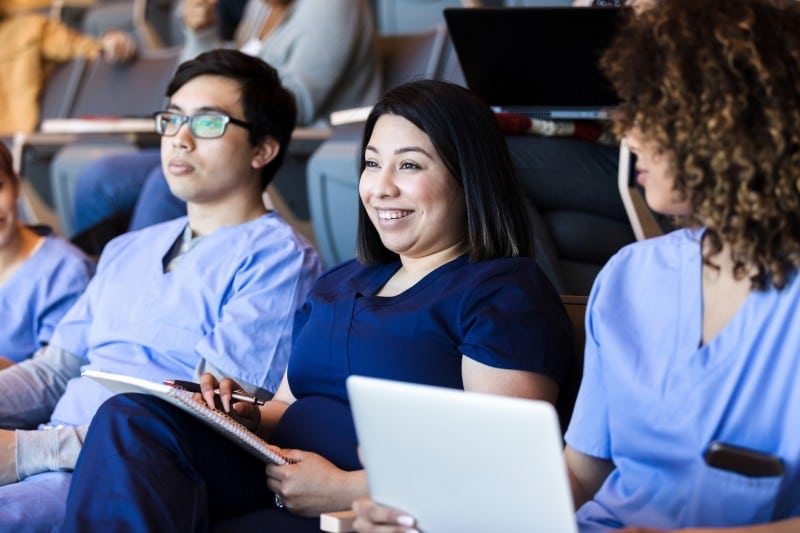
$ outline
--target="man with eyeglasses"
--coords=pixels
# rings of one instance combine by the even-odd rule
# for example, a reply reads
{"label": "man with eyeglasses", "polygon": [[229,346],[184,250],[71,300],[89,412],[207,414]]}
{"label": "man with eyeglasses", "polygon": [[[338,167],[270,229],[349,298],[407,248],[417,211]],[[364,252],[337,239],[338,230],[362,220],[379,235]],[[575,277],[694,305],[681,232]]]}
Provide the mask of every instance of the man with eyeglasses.
{"label": "man with eyeglasses", "polygon": [[293,96],[281,85],[277,72],[262,61],[233,50],[215,50],[182,64],[168,87],[169,107],[155,115],[165,176],[173,193],[187,202],[187,216],[118,237],[104,248],[96,276],[80,299],[57,326],[49,345],[40,349],[35,357],[0,373],[0,428],[0,466],[0,530],[56,530],[62,519],[70,477],[91,417],[111,392],[79,373],[89,368],[134,376],[158,382],[168,379],[195,380],[203,371],[232,377],[259,397],[270,398],[284,373],[290,349],[294,314],[322,268],[312,247],[262,201],[262,194],[280,166],[295,123],[296,111]]}

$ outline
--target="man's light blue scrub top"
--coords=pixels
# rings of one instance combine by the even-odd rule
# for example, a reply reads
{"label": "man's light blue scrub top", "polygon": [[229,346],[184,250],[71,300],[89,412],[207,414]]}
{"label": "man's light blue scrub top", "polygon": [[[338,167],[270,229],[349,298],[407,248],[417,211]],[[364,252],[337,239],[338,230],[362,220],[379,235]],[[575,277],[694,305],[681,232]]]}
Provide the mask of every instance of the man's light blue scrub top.
{"label": "man's light blue scrub top", "polygon": [[[272,212],[247,223],[221,228],[206,236],[184,256],[173,270],[164,273],[163,258],[181,235],[188,221],[185,217],[123,235],[107,245],[99,262],[97,274],[85,293],[56,329],[51,344],[86,359],[87,368],[130,375],[154,381],[169,379],[191,379],[201,357],[227,375],[274,392],[281,380],[290,353],[294,314],[321,270],[320,261],[310,245],[298,237],[276,212]],[[87,378],[71,379],[52,415],[53,424],[80,425],[89,422],[99,405],[111,395],[109,390]]]}

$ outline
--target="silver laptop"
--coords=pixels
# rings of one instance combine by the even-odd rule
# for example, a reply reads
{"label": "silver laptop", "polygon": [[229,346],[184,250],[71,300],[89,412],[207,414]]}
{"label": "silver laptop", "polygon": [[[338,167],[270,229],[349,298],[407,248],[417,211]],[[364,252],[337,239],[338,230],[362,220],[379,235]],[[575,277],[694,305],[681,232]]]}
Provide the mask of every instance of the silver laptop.
{"label": "silver laptop", "polygon": [[588,119],[607,118],[609,109],[619,104],[619,98],[598,67],[598,60],[611,41],[622,18],[622,8],[552,7],[502,7],[498,8],[448,8],[444,10],[445,19],[467,86],[488,104],[499,110],[523,114],[533,118],[554,119]]}
{"label": "silver laptop", "polygon": [[549,403],[502,397],[351,375],[346,382],[371,495],[375,500],[407,511],[418,519],[418,528],[427,533],[458,532],[522,532],[577,533],[575,515],[565,466],[562,457],[562,440],[556,412]]}

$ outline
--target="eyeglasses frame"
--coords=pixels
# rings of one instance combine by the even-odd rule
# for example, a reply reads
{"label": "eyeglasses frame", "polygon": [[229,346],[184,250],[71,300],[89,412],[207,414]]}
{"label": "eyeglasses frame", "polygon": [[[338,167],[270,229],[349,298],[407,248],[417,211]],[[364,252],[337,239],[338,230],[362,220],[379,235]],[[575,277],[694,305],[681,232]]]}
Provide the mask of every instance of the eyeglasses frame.
{"label": "eyeglasses frame", "polygon": [[[184,124],[188,125],[191,135],[196,138],[207,139],[213,139],[222,137],[227,130],[228,124],[233,124],[252,131],[252,124],[247,122],[230,116],[224,113],[216,112],[205,112],[188,115],[174,111],[166,110],[153,112],[154,126],[157,133],[162,136],[168,137],[172,137],[176,136]],[[210,137],[197,136],[191,127],[191,122],[194,118],[202,116],[212,116],[224,119],[222,130],[218,136]],[[180,117],[180,121],[177,128],[174,133],[170,134],[160,132],[158,126],[158,117],[163,114],[168,114]]]}

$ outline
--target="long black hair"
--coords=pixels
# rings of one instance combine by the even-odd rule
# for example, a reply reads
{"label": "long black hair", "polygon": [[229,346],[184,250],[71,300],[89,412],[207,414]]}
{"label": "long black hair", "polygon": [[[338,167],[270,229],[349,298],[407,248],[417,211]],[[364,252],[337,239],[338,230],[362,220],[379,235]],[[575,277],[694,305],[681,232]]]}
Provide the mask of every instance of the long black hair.
{"label": "long black hair", "polygon": [[[516,182],[507,146],[491,109],[471,92],[460,86],[438,80],[420,80],[401,85],[387,92],[375,105],[366,122],[363,134],[360,171],[365,169],[364,152],[379,116],[390,114],[405,118],[427,135],[449,171],[463,189],[465,198],[468,253],[471,262],[504,257],[533,256],[533,240],[519,188]],[[357,247],[356,256],[363,264],[376,264],[394,261],[398,256],[384,246],[363,205],[359,203]]]}

